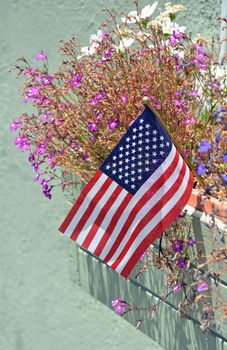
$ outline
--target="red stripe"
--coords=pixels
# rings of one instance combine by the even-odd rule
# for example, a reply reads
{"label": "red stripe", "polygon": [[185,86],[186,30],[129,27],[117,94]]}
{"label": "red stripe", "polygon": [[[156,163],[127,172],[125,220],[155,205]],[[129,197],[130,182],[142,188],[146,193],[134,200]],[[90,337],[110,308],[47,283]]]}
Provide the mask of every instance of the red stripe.
{"label": "red stripe", "polygon": [[118,197],[121,192],[123,188],[122,187],[118,185],[114,191],[101,210],[95,221],[92,226],[85,239],[82,245],[85,249],[88,249],[89,246],[94,237],[102,223],[105,217],[113,204]]}
{"label": "red stripe", "polygon": [[114,254],[127,232],[136,215],[141,208],[158,190],[166,181],[169,178],[176,168],[179,158],[179,154],[177,151],[172,162],[167,169],[151,187],[147,190],[143,196],[137,203],[132,210],[128,218],[122,228],[106,257],[102,260],[106,263],[109,261]]}
{"label": "red stripe", "polygon": [[137,248],[136,250],[130,258],[123,269],[120,274],[124,277],[127,278],[131,271],[142,255],[148,248],[160,235],[176,218],[182,210],[186,204],[191,194],[192,189],[194,180],[194,178],[190,170],[190,177],[185,191],[181,197],[172,209],[155,228],[153,228],[151,232],[147,235]]}
{"label": "red stripe", "polygon": [[102,197],[108,189],[111,184],[113,181],[112,179],[108,177],[100,188],[96,194],[92,199],[89,204],[83,215],[79,221],[77,225],[73,231],[70,237],[72,240],[76,240],[84,226],[87,220],[91,215],[99,201],[100,201]]}
{"label": "red stripe", "polygon": [[127,194],[120,205],[115,213],[112,218],[108,226],[99,243],[94,252],[94,255],[99,256],[107,242],[113,231],[113,230],[121,216],[123,211],[130,201],[132,197],[132,195],[131,193],[127,193]]}
{"label": "red stripe", "polygon": [[138,235],[142,230],[153,218],[163,207],[172,197],[178,190],[182,183],[186,170],[186,164],[187,163],[183,162],[183,165],[178,175],[174,184],[163,196],[155,205],[140,221],[137,225],[134,230],[131,234],[129,239],[120,254],[111,266],[114,269],[116,269],[118,265],[119,265]]}
{"label": "red stripe", "polygon": [[98,180],[102,174],[103,173],[99,170],[97,170],[93,177],[91,179],[88,183],[83,189],[78,198],[72,207],[65,219],[61,225],[58,230],[63,233],[65,232],[68,226],[72,220],[78,210],[84,199],[88,193],[94,185]]}

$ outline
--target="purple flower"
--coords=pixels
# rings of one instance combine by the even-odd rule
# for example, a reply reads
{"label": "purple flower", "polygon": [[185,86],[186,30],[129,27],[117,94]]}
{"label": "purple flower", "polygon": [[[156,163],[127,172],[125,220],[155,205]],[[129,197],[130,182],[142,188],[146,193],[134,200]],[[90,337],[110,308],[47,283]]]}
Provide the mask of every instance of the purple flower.
{"label": "purple flower", "polygon": [[175,284],[175,285],[172,290],[174,293],[175,293],[179,291],[184,287],[184,283],[180,282],[182,283]]}
{"label": "purple flower", "polygon": [[82,81],[82,75],[80,73],[76,73],[73,78],[69,80],[70,85],[74,88],[75,88],[81,85]]}
{"label": "purple flower", "polygon": [[226,152],[223,157],[224,162],[227,162],[227,152]]}
{"label": "purple flower", "polygon": [[47,144],[40,144],[38,148],[36,150],[36,154],[37,154],[41,155],[45,153],[45,149],[47,146]]}
{"label": "purple flower", "polygon": [[190,239],[187,243],[188,246],[192,246],[196,244],[196,240]]}
{"label": "purple flower", "polygon": [[21,123],[21,121],[17,120],[19,121],[15,121],[10,124],[10,131],[14,131],[18,129],[20,127]]}
{"label": "purple flower", "polygon": [[42,117],[42,121],[44,122],[48,122],[51,115],[49,114],[51,113],[45,113]]}
{"label": "purple flower", "polygon": [[47,58],[47,57],[44,52],[44,50],[41,50],[41,52],[35,56],[35,59],[38,60],[46,60]]}
{"label": "purple flower", "polygon": [[115,120],[110,121],[108,125],[109,129],[111,130],[117,128],[119,124],[119,120],[117,119],[113,119]]}
{"label": "purple flower", "polygon": [[203,153],[207,152],[212,148],[209,142],[205,139],[203,140],[202,141],[202,142],[198,150],[198,152]]}
{"label": "purple flower", "polygon": [[18,136],[18,137],[14,139],[14,144],[18,147],[23,151],[27,151],[29,149],[30,145],[30,144],[26,138],[24,137],[26,136]]}
{"label": "purple flower", "polygon": [[127,100],[128,97],[127,94],[125,95],[123,95],[120,100],[121,103],[125,104]]}
{"label": "purple flower", "polygon": [[87,124],[90,131],[97,131],[98,129],[98,127],[96,123],[87,122],[89,123]]}
{"label": "purple flower", "polygon": [[187,260],[186,259],[178,258],[177,263],[179,267],[183,269],[184,268],[185,268],[187,264]]}
{"label": "purple flower", "polygon": [[202,175],[206,172],[206,166],[204,164],[200,163],[197,168],[197,174],[201,176]]}
{"label": "purple flower", "polygon": [[184,250],[184,241],[182,240],[177,240],[172,243],[172,247],[175,252],[182,252],[180,251]]}
{"label": "purple flower", "polygon": [[208,290],[209,288],[209,284],[206,282],[199,282],[197,285],[197,290],[198,292],[202,292]]}
{"label": "purple flower", "polygon": [[224,181],[223,185],[226,186],[227,184],[227,174],[221,174],[222,177]]}
{"label": "purple flower", "polygon": [[118,298],[112,301],[112,306],[113,306],[116,313],[121,313],[123,312],[125,307],[126,307],[126,303],[119,297]]}

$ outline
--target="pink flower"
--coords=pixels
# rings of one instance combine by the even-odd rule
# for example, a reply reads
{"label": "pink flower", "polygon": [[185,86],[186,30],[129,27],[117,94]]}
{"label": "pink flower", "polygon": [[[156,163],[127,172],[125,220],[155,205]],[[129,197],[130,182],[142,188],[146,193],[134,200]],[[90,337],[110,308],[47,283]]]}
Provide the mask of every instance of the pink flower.
{"label": "pink flower", "polygon": [[117,119],[113,119],[115,120],[110,121],[108,125],[109,129],[111,130],[117,128],[119,124],[119,120]]}
{"label": "pink flower", "polygon": [[41,52],[35,56],[35,59],[38,60],[46,60],[47,58],[47,57],[44,52],[44,50],[41,50]]}
{"label": "pink flower", "polygon": [[209,288],[209,284],[206,282],[199,282],[197,285],[197,290],[198,292],[202,292],[208,290]]}

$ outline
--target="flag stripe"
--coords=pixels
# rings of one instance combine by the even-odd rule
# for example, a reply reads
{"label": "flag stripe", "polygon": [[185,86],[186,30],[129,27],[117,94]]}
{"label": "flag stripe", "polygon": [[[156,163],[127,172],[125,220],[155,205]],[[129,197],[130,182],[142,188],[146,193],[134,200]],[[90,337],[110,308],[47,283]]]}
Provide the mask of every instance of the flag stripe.
{"label": "flag stripe", "polygon": [[[101,186],[95,185],[94,190],[98,189],[95,194],[91,199],[90,196],[85,197],[89,199],[84,201],[80,208],[80,214],[78,210],[77,219],[77,224],[74,229],[70,237],[72,240],[76,240],[81,232],[82,229],[87,221],[93,213],[95,209],[97,204],[108,189],[113,182],[112,178],[106,177],[105,181],[104,182]],[[99,179],[102,179],[102,175],[101,178]]]}
{"label": "flag stripe", "polygon": [[179,158],[179,154],[175,152],[175,157],[173,161],[166,171],[156,182],[153,186],[149,187],[147,191],[141,199],[136,204],[132,209],[126,221],[123,216],[123,218],[121,227],[120,231],[114,233],[113,238],[115,241],[112,245],[112,247],[107,255],[103,260],[107,263],[112,257],[114,261],[122,247],[130,236],[132,226],[138,223],[145,213],[155,205],[165,192],[165,188],[169,186],[170,187],[175,180],[178,172],[181,168],[182,164],[182,158]]}
{"label": "flag stripe", "polygon": [[[107,254],[113,255],[113,253],[116,249],[118,242],[114,242],[122,229],[123,225],[126,225],[127,220],[133,219],[133,217],[130,217],[132,210],[137,203],[143,198],[144,194],[148,190],[147,186],[153,187],[157,181],[162,177],[164,172],[169,169],[169,167],[175,157],[176,151],[175,147],[173,146],[170,153],[166,159],[158,169],[152,175],[133,197],[123,211],[122,214],[112,227],[112,231],[109,231],[109,239],[107,242],[100,255],[100,259],[104,260],[105,257],[107,261],[111,258]],[[114,243],[113,249],[111,248]],[[146,185],[147,182],[149,183]],[[152,193],[152,188],[151,191]]]}
{"label": "flag stripe", "polygon": [[[100,236],[101,238],[97,246],[94,252],[95,255],[99,256],[105,245],[108,240],[109,238],[110,240],[110,235],[119,219],[120,218],[125,207],[127,207],[128,203],[131,201],[132,195],[129,193],[127,193],[127,194],[122,201],[119,206],[116,206],[114,214],[112,217],[111,221],[110,221],[108,226],[105,231],[103,229],[100,233]],[[101,233],[103,232],[103,236],[101,237]]]}
{"label": "flag stripe", "polygon": [[84,200],[88,193],[96,182],[100,177],[102,174],[103,173],[99,170],[97,170],[93,177],[83,189],[80,194],[78,198],[67,215],[65,219],[59,228],[59,231],[63,233],[64,233],[71,222],[77,211]]}
{"label": "flag stripe", "polygon": [[164,203],[166,203],[171,199],[173,195],[179,188],[182,182],[182,178],[185,176],[186,165],[183,161],[181,156],[179,160],[180,166],[179,164],[180,169],[176,172],[176,171],[172,174],[173,186],[168,186],[167,182],[163,185],[170,189],[166,191],[162,190],[160,196],[157,191],[155,195],[155,200],[158,196],[159,201],[155,201],[155,205],[151,205],[151,209],[147,211],[147,208],[142,208],[141,213],[139,211],[138,215],[141,220],[135,220],[135,224],[130,227],[129,232],[129,237],[122,242],[123,243],[117,250],[115,254],[112,258],[108,263],[115,270],[127,252],[133,242],[143,229],[147,225],[149,224],[158,212],[161,212]]}
{"label": "flag stripe", "polygon": [[127,278],[133,268],[138,261],[141,256],[148,248],[153,241],[158,238],[163,231],[173,222],[182,210],[187,202],[190,196],[191,190],[194,180],[192,173],[190,171],[190,177],[188,182],[187,187],[182,196],[180,197],[175,205],[165,216],[150,232],[142,241],[134,252],[130,257],[127,262],[124,263],[124,267],[120,269],[118,266],[118,271],[123,277]]}
{"label": "flag stripe", "polygon": [[[117,272],[121,273],[121,272],[126,264],[130,259],[136,251],[142,241],[147,237],[149,237],[150,232],[155,229],[157,225],[161,224],[161,228],[162,232],[166,228],[163,224],[163,220],[166,216],[170,215],[171,210],[175,208],[179,200],[180,197],[181,199],[181,204],[182,202],[182,198],[181,198],[184,194],[186,190],[189,183],[190,177],[190,173],[188,167],[186,167],[186,174],[178,190],[172,197],[162,208],[154,217],[143,229],[140,233],[132,243],[129,249],[119,265],[118,266],[116,270]],[[178,215],[179,214],[179,210],[177,210]],[[131,262],[130,266],[133,267]]]}
{"label": "flag stripe", "polygon": [[[113,188],[112,193],[109,189],[108,193],[109,195],[109,199],[103,197],[102,200],[105,203],[101,210],[98,207],[98,214],[95,221],[95,217],[93,213],[92,216],[92,221],[90,223],[88,219],[86,224],[82,230],[83,236],[86,236],[82,244],[82,242],[81,241],[82,246],[86,249],[88,249],[88,248],[95,236],[104,219],[106,215],[109,211],[114,202],[116,201],[123,188],[114,182],[112,183]],[[82,235],[81,234],[78,238],[77,242],[80,243]],[[87,231],[85,226],[89,226]]]}

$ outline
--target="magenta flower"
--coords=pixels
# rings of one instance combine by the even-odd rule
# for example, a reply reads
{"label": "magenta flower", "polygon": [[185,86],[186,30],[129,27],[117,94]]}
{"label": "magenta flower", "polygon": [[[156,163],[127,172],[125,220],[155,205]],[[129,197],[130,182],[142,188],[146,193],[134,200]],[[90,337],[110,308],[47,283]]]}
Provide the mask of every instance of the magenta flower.
{"label": "magenta flower", "polygon": [[126,304],[119,296],[118,298],[112,301],[112,303],[111,303],[114,308],[114,309],[116,313],[120,313],[121,314],[124,310],[125,306],[126,308]]}
{"label": "magenta flower", "polygon": [[70,86],[71,84],[71,87],[75,88],[81,85],[82,81],[82,75],[80,73],[76,73],[73,78],[69,80]]}
{"label": "magenta flower", "polygon": [[90,131],[94,131],[94,132],[98,130],[98,127],[96,123],[87,122],[89,123],[87,124]]}
{"label": "magenta flower", "polygon": [[187,243],[188,246],[192,246],[196,244],[196,240],[190,239]]}
{"label": "magenta flower", "polygon": [[202,292],[208,290],[209,288],[209,284],[206,282],[199,282],[197,285],[197,290],[198,292]]}
{"label": "magenta flower", "polygon": [[108,125],[109,129],[111,130],[117,128],[119,124],[119,120],[117,119],[113,119],[115,120],[110,121]]}
{"label": "magenta flower", "polygon": [[174,293],[178,292],[179,291],[184,287],[184,283],[178,283],[177,285],[176,283],[172,290]]}
{"label": "magenta flower", "polygon": [[19,121],[15,121],[10,124],[10,131],[14,131],[18,129],[20,127],[21,123],[21,121],[17,120]]}
{"label": "magenta flower", "polygon": [[41,52],[35,56],[35,59],[38,60],[46,60],[47,58],[47,57],[44,52],[44,50],[41,50]]}
{"label": "magenta flower", "polygon": [[30,144],[27,139],[23,136],[19,136],[14,139],[14,144],[23,151],[27,151],[29,149],[30,145]]}
{"label": "magenta flower", "polygon": [[124,104],[127,102],[127,98],[128,98],[127,94],[125,95],[123,95],[120,100],[121,103]]}

